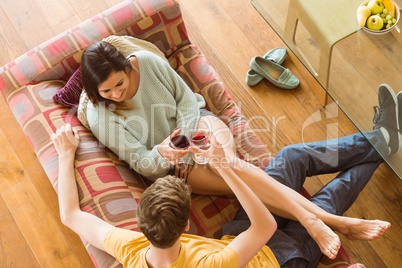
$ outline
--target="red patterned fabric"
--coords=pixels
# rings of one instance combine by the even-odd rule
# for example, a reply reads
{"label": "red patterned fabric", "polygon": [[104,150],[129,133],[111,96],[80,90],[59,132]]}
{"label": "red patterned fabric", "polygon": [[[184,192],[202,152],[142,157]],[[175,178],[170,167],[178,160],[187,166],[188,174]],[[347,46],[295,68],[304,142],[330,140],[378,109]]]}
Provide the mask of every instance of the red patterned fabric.
{"label": "red patterned fabric", "polygon": [[[135,1],[125,1],[49,40],[4,66],[0,70],[0,89],[16,119],[20,124],[53,186],[57,191],[58,167],[58,157],[50,137],[55,130],[68,122],[78,130],[81,142],[76,154],[75,165],[75,172],[79,193],[81,209],[95,215],[116,226],[137,231],[136,210],[138,200],[146,186],[142,177],[134,172],[128,165],[97,141],[91,132],[80,124],[76,116],[76,109],[70,109],[54,102],[53,96],[64,87],[65,83],[78,68],[82,51],[91,44],[101,40],[110,35],[129,35],[152,42],[164,53],[172,67],[176,70],[193,91],[202,94],[206,101],[208,109],[217,115],[227,124],[234,135],[239,156],[263,169],[272,158],[264,146],[260,142],[231,98],[217,74],[197,47],[193,46],[189,41],[178,3],[172,0],[139,0]],[[192,204],[190,233],[220,238],[222,223],[232,219],[238,207],[237,199],[222,197],[193,195]],[[89,253],[96,267],[122,267],[119,263],[109,255],[84,242]],[[350,263],[343,251],[335,261],[323,259],[320,265],[331,267],[344,267]]]}

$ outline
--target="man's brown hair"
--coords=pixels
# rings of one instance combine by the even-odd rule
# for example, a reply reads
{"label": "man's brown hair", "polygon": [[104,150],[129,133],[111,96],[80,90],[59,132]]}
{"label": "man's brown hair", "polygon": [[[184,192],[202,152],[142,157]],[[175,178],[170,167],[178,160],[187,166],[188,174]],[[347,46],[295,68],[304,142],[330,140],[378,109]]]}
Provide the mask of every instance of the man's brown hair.
{"label": "man's brown hair", "polygon": [[190,216],[191,196],[190,187],[182,180],[176,177],[168,175],[168,176],[157,179],[143,194],[140,199],[137,214],[139,228],[150,242],[153,246],[160,248],[167,248],[171,247],[185,230]]}

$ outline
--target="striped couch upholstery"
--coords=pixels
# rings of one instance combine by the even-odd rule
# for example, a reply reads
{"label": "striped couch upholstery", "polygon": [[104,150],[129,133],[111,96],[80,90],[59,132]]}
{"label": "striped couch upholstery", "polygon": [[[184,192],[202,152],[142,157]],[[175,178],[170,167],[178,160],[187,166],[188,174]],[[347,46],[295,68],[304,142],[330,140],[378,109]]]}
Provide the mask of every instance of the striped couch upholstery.
{"label": "striped couch upholstery", "polygon": [[[76,111],[55,103],[52,98],[56,91],[63,87],[71,75],[79,66],[82,52],[89,45],[110,35],[129,35],[152,42],[163,52],[170,63],[192,90],[203,95],[207,104],[207,108],[220,117],[230,128],[235,138],[239,156],[248,161],[263,168],[270,162],[271,156],[256,136],[225,89],[220,79],[201,52],[189,40],[178,3],[173,0],[139,0],[123,2],[82,23],[36,47],[0,69],[0,90],[31,144],[47,175],[53,186],[57,191],[58,165],[58,158],[50,137],[51,133],[66,123],[70,123],[79,130],[79,134],[82,141],[76,155],[75,170],[79,191],[81,208],[116,226],[133,230],[137,230],[136,211],[138,200],[146,186],[143,178],[131,169],[113,153],[97,141],[90,131],[81,125],[76,116]],[[232,219],[239,204],[235,198],[193,195],[190,233],[219,238],[222,223]],[[114,258],[83,241],[96,267],[117,267],[121,266]],[[323,260],[320,265],[335,267],[347,267],[349,263],[346,253],[342,253],[336,261]]]}

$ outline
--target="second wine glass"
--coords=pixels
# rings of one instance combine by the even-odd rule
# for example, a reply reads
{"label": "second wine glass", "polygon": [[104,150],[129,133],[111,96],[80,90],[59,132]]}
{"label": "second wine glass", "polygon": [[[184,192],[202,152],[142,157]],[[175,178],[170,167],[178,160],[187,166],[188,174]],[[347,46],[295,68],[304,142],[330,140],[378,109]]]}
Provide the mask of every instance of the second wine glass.
{"label": "second wine glass", "polygon": [[[198,122],[198,126],[196,130],[192,132],[191,137],[191,141],[192,145],[196,147],[201,149],[206,150],[210,147],[210,138],[211,132],[208,125],[205,121],[200,121]],[[193,159],[196,163],[201,164],[206,164],[208,160],[204,157],[196,153],[193,154]]]}

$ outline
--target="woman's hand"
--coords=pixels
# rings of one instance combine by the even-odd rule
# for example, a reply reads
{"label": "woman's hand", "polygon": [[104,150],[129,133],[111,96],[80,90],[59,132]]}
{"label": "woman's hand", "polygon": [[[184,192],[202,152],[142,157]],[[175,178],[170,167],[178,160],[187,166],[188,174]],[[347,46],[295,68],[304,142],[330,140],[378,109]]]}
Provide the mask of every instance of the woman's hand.
{"label": "woman's hand", "polygon": [[72,128],[70,124],[65,124],[67,125],[60,127],[62,128],[57,129],[56,133],[52,133],[51,137],[57,152],[60,156],[74,156],[76,150],[79,144],[79,137],[77,131],[73,129]]}
{"label": "woman's hand", "polygon": [[[159,153],[167,160],[170,164],[175,165],[179,164],[181,158],[189,152],[189,149],[181,149],[183,150],[174,149],[169,145],[170,141],[170,136],[169,136],[160,144],[159,144],[157,148]],[[174,137],[180,133],[180,129],[177,129],[176,131],[172,133]]]}

